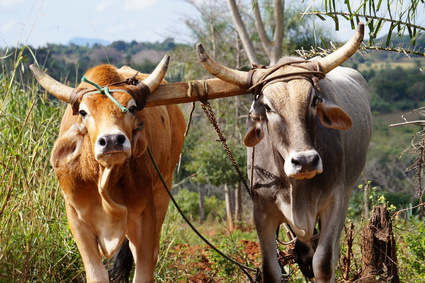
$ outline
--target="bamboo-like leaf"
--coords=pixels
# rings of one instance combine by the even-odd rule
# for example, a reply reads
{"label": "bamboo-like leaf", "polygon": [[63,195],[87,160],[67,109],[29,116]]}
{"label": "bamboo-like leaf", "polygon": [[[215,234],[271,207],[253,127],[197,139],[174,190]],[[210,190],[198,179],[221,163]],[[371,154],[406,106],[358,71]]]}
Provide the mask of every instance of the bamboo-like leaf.
{"label": "bamboo-like leaf", "polygon": [[322,44],[324,48],[324,49],[328,49],[327,44],[323,37],[321,35],[320,38]]}
{"label": "bamboo-like leaf", "polygon": [[392,36],[392,32],[395,27],[394,23],[391,23],[388,34],[387,33],[387,37],[385,45],[388,46],[390,45],[391,38]]}
{"label": "bamboo-like leaf", "polygon": [[392,1],[387,1],[387,10],[389,14],[389,18],[392,19],[392,14],[391,3],[390,2]]}
{"label": "bamboo-like leaf", "polygon": [[326,21],[326,18],[321,15],[322,14],[316,13],[315,15],[320,19],[323,21]]}
{"label": "bamboo-like leaf", "polygon": [[377,10],[378,12],[380,8],[382,3],[382,0],[379,0],[377,6]]}
{"label": "bamboo-like leaf", "polygon": [[339,22],[338,17],[337,15],[333,15],[330,17],[334,20],[335,24],[335,30],[338,31],[339,31]]}
{"label": "bamboo-like leaf", "polygon": [[344,3],[346,4],[349,14],[352,14],[351,6],[350,5],[350,1],[349,0],[345,0]]}

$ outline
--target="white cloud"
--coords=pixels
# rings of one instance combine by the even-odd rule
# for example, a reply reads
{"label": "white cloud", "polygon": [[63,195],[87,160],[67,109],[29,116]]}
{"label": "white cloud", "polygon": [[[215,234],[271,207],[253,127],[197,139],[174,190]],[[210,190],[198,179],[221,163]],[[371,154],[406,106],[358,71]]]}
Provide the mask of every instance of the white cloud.
{"label": "white cloud", "polygon": [[22,4],[27,0],[0,0],[0,9],[3,10],[17,10],[20,6],[21,8]]}
{"label": "white cloud", "polygon": [[109,0],[104,0],[102,1],[98,1],[96,2],[95,11],[99,13],[102,13],[110,9],[116,9],[116,7],[113,7],[117,5],[116,2]]}
{"label": "white cloud", "polygon": [[126,0],[123,5],[125,10],[129,11],[129,10],[133,11],[134,10],[142,11],[153,6],[157,3],[158,3],[158,0]]}

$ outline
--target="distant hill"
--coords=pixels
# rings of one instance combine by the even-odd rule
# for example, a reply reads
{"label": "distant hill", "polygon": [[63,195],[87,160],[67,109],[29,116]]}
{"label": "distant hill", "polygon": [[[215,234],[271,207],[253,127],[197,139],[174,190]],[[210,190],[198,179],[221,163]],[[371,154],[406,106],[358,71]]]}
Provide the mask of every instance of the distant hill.
{"label": "distant hill", "polygon": [[91,47],[95,44],[100,44],[103,46],[107,46],[111,44],[109,41],[99,39],[89,38],[78,37],[74,37],[67,43],[70,44],[74,44],[78,46],[87,46]]}
{"label": "distant hill", "polygon": [[[422,33],[417,36],[417,37],[415,42],[413,47],[412,44],[410,38],[408,35],[398,36],[396,34],[392,34],[389,46],[400,46],[406,48],[413,49],[414,46],[415,50],[421,49],[421,50],[425,49],[425,37],[423,33]],[[387,35],[383,36],[375,39],[374,42],[383,46],[385,46],[387,39]]]}

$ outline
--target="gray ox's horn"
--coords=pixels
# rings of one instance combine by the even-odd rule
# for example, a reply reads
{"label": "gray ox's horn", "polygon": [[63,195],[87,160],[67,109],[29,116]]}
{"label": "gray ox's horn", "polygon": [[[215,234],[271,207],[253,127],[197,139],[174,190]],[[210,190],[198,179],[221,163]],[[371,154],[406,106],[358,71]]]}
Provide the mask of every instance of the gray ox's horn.
{"label": "gray ox's horn", "polygon": [[74,89],[70,87],[57,81],[39,69],[39,68],[32,64],[30,68],[37,80],[40,84],[45,90],[53,95],[57,98],[68,103],[69,103],[70,99],[70,95],[73,90]]}
{"label": "gray ox's horn", "polygon": [[[43,88],[57,98],[68,103],[70,102],[70,95],[74,89],[68,86],[57,81],[42,71],[34,65],[30,65],[30,68],[37,80]],[[152,73],[143,82],[149,89],[151,93],[159,86],[165,76],[167,71],[170,58],[167,54],[164,57]]]}
{"label": "gray ox's horn", "polygon": [[364,23],[359,23],[355,34],[350,40],[337,50],[327,56],[323,58],[318,60],[321,65],[325,74],[329,72],[340,65],[353,55],[356,52],[363,40],[364,34]]}
{"label": "gray ox's horn", "polygon": [[149,89],[151,94],[157,87],[158,87],[164,78],[166,74],[168,68],[170,57],[166,54],[161,61],[154,70],[143,82]]}
{"label": "gray ox's horn", "polygon": [[[196,44],[199,61],[209,73],[222,80],[242,87],[246,87],[247,76],[248,72],[234,70],[221,65],[208,56],[203,47],[202,44]],[[355,34],[349,41],[336,51],[324,58],[318,60],[322,66],[324,73],[327,73],[341,64],[354,54],[363,40],[364,32],[364,23],[359,23]]]}
{"label": "gray ox's horn", "polygon": [[210,74],[222,80],[242,87],[246,87],[246,83],[247,77],[248,72],[240,71],[231,69],[224,66],[218,63],[211,58],[205,51],[202,44],[197,44],[196,46],[199,60],[200,62]]}

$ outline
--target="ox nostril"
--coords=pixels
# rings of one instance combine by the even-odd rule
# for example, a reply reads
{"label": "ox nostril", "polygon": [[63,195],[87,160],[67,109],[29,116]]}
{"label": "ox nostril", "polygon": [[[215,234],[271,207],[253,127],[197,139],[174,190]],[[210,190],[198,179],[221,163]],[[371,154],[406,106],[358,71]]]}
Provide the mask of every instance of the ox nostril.
{"label": "ox nostril", "polygon": [[105,137],[101,137],[99,140],[99,145],[103,147],[105,147],[107,144],[106,138]]}
{"label": "ox nostril", "polygon": [[320,160],[319,155],[315,155],[313,161],[313,167],[316,168],[318,167]]}
{"label": "ox nostril", "polygon": [[123,145],[125,143],[126,139],[127,138],[123,135],[118,135],[117,138],[117,142],[119,145]]}
{"label": "ox nostril", "polygon": [[297,158],[292,158],[291,160],[292,164],[298,167],[301,167],[301,163],[300,160],[296,159]]}

